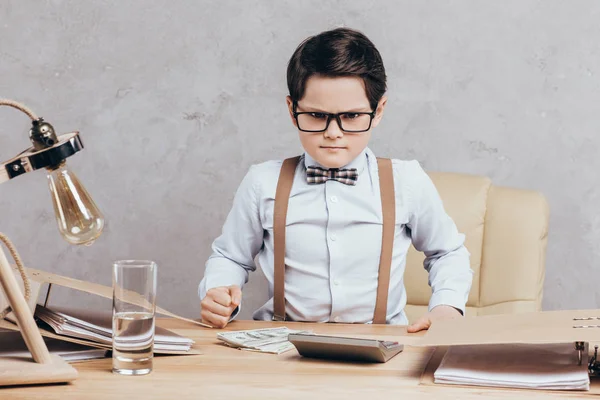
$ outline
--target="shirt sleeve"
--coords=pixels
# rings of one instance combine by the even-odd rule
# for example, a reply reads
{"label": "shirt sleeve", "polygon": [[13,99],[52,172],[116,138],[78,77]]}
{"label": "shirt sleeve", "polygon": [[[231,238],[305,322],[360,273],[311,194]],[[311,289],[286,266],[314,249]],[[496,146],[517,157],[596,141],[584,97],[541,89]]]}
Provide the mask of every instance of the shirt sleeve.
{"label": "shirt sleeve", "polygon": [[439,305],[447,305],[455,308],[465,314],[465,308],[472,282],[473,272],[470,266],[470,254],[464,245],[465,236],[459,232],[453,220],[445,211],[442,201],[436,188],[429,177],[417,162],[413,161],[409,165],[410,182],[411,182],[409,194],[412,211],[408,223],[414,247],[425,254],[424,267],[429,272],[429,284],[432,290],[432,295],[429,302],[429,311]]}
{"label": "shirt sleeve", "polygon": [[[221,235],[215,239],[212,245],[212,253],[206,263],[204,277],[200,283],[198,292],[201,300],[205,297],[207,291],[215,287],[235,285],[242,287],[248,280],[249,272],[255,270],[254,258],[258,253],[263,244],[263,229],[260,219],[257,190],[258,182],[257,166],[252,166],[242,181],[234,197],[233,204],[224,224]],[[239,313],[239,308],[232,315],[232,319]]]}

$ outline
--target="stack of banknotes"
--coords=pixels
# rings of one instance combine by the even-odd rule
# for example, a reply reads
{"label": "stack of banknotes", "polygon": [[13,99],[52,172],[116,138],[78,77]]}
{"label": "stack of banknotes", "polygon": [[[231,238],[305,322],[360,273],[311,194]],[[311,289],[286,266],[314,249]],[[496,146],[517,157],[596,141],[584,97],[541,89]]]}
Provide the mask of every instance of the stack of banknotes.
{"label": "stack of banknotes", "polygon": [[311,331],[299,330],[292,330],[285,327],[278,327],[276,328],[270,328],[250,330],[234,331],[222,332],[217,334],[217,339],[221,340],[226,345],[244,350],[268,353],[280,354],[295,348],[288,340],[289,333],[312,333]]}

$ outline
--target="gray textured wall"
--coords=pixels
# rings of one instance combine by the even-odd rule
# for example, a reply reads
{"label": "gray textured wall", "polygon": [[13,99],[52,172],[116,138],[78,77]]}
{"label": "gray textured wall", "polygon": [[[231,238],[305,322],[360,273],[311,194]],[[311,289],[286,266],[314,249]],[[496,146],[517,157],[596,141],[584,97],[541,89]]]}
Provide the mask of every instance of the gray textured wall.
{"label": "gray textured wall", "polygon": [[[371,146],[378,155],[420,160],[427,169],[489,175],[496,184],[540,190],[547,196],[552,210],[544,304],[545,309],[600,307],[600,273],[596,263],[600,255],[599,120],[600,94],[600,3],[595,1],[280,1],[66,1],[3,0],[0,4],[0,96],[21,100],[52,122],[59,131],[81,130],[87,149],[69,161],[108,218],[106,232],[91,248],[72,248],[58,236],[43,171],[8,182],[0,187],[0,230],[12,237],[28,265],[110,285],[111,260],[122,258],[152,258],[159,263],[159,304],[181,314],[198,317],[196,290],[212,241],[219,233],[237,185],[251,163],[294,155],[301,150],[284,105],[286,63],[298,43],[307,36],[342,24],[363,30],[380,48],[389,76],[389,101],[386,116],[376,132]],[[8,159],[27,146],[28,119],[13,109],[0,108],[0,158]],[[245,317],[265,298],[264,278],[255,273],[245,294]],[[74,298],[71,293],[56,293],[56,302],[66,302]]]}

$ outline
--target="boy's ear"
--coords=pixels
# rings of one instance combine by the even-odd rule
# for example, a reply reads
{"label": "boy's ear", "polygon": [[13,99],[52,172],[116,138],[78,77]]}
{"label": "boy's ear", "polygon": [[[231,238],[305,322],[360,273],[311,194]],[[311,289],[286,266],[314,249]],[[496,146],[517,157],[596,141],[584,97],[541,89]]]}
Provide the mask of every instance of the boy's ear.
{"label": "boy's ear", "polygon": [[290,117],[294,126],[297,127],[297,124],[295,119],[293,115],[293,101],[290,95],[286,96],[286,104],[287,104]]}
{"label": "boy's ear", "polygon": [[379,123],[381,120],[383,116],[385,107],[387,103],[387,97],[383,96],[379,102],[378,104],[377,111],[372,124],[372,127],[376,127]]}

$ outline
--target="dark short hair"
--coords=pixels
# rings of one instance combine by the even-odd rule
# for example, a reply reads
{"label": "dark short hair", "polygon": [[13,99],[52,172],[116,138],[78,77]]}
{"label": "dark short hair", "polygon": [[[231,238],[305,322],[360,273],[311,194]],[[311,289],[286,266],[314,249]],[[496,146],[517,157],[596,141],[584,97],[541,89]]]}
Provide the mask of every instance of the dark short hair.
{"label": "dark short hair", "polygon": [[386,90],[386,77],[384,65],[380,54],[374,44],[361,32],[347,28],[337,28],[307,38],[297,47],[288,64],[287,73],[287,81],[290,97],[295,102],[301,100],[305,93],[306,83],[311,76],[316,75],[331,77],[355,76],[363,79],[367,97],[372,108],[374,111]]}

